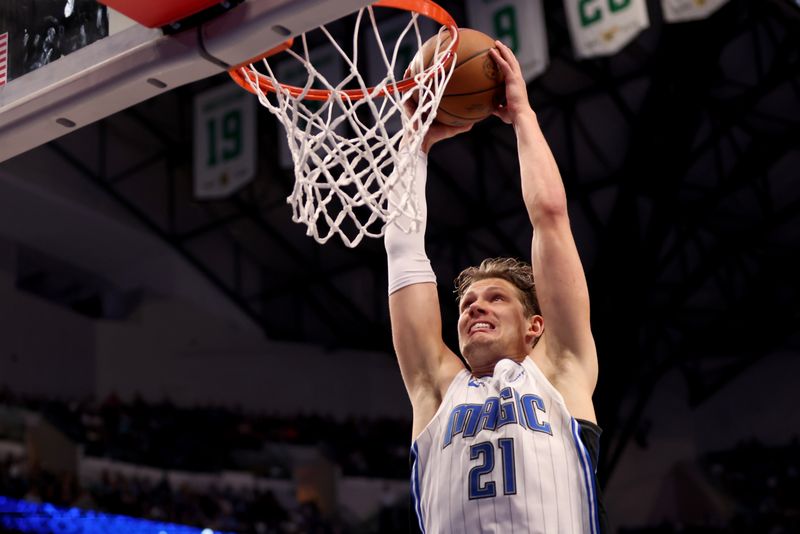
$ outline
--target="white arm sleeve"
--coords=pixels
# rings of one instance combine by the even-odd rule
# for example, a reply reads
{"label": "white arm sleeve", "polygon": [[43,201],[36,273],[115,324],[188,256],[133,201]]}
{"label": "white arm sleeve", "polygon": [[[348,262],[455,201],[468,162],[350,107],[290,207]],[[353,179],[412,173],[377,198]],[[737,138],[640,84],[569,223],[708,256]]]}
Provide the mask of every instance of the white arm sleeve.
{"label": "white arm sleeve", "polygon": [[427,218],[427,208],[425,194],[425,188],[427,176],[427,155],[420,151],[416,157],[416,174],[413,187],[410,192],[415,198],[420,209],[420,221],[416,231],[405,233],[393,223],[386,228],[384,242],[387,254],[388,274],[388,291],[390,295],[401,288],[414,284],[428,282],[436,283],[436,278],[426,254],[424,240]]}

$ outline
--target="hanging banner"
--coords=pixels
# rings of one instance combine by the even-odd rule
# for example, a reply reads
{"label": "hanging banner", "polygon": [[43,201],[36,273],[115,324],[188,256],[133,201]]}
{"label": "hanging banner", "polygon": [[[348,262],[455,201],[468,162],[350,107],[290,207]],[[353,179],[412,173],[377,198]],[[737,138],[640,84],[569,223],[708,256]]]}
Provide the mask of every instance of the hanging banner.
{"label": "hanging banner", "polygon": [[632,40],[644,29],[648,27],[649,23],[645,0],[564,0],[564,5],[568,20],[573,44],[577,57],[582,58],[614,54]]}
{"label": "hanging banner", "polygon": [[664,18],[667,22],[681,22],[702,19],[706,18],[728,2],[728,0],[661,0],[661,5]]}
{"label": "hanging banner", "polygon": [[[331,45],[322,45],[309,50],[309,56],[315,70],[333,85],[338,84],[343,78],[342,55]],[[305,66],[298,61],[288,56],[274,65],[270,62],[278,81],[285,84],[302,87],[306,85],[309,73]],[[288,143],[284,134],[279,145],[279,164],[281,168],[288,169],[292,168],[294,164]],[[312,112],[318,111],[322,107],[322,102],[307,100],[303,104]],[[311,88],[320,89],[327,88],[318,80],[314,80]],[[333,117],[338,117],[343,112],[337,107],[333,107]],[[343,130],[344,126],[340,124],[336,129],[340,134]]]}
{"label": "hanging banner", "polygon": [[252,180],[256,170],[256,98],[229,83],[198,94],[194,99],[194,161],[193,168],[195,197],[199,199],[213,199],[226,197]]}
{"label": "hanging banner", "polygon": [[544,71],[548,64],[548,51],[546,30],[543,9],[541,0],[468,0],[466,5],[469,27],[478,30],[499,40],[511,48],[519,61],[525,81],[529,82]]}

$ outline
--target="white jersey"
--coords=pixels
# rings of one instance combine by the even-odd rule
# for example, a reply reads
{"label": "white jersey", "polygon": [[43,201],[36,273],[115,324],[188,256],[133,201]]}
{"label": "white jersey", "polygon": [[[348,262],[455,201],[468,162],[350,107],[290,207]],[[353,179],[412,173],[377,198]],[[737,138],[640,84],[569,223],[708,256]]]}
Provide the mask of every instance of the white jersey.
{"label": "white jersey", "polygon": [[563,398],[529,357],[519,364],[507,358],[497,363],[492,376],[475,378],[466,370],[461,371],[450,385],[436,414],[412,445],[412,498],[421,531],[427,533],[470,533],[475,532],[555,534],[559,533],[598,534],[599,529],[595,471],[590,455],[581,440],[579,424],[567,411]]}

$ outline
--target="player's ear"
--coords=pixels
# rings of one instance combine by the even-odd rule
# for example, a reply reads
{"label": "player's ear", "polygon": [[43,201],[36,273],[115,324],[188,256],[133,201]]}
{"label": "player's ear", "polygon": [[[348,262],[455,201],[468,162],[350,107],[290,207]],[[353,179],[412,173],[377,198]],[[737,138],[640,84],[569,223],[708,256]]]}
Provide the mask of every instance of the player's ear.
{"label": "player's ear", "polygon": [[544,330],[544,325],[543,316],[535,314],[528,318],[528,327],[526,333],[526,343],[531,346],[542,334]]}

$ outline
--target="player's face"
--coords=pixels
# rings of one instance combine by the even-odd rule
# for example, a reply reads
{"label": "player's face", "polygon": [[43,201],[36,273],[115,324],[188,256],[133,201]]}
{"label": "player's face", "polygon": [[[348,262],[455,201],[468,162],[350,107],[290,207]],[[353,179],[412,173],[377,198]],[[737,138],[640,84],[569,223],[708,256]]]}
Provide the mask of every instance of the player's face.
{"label": "player's face", "polygon": [[464,294],[460,302],[460,313],[458,325],[459,342],[461,353],[474,369],[497,361],[502,358],[522,358],[529,352],[531,343],[538,333],[526,314],[515,287],[508,281],[496,278],[491,278],[474,282]]}

